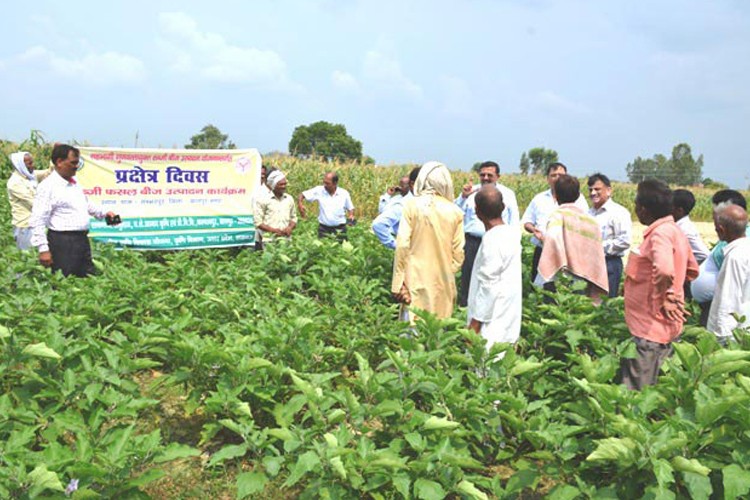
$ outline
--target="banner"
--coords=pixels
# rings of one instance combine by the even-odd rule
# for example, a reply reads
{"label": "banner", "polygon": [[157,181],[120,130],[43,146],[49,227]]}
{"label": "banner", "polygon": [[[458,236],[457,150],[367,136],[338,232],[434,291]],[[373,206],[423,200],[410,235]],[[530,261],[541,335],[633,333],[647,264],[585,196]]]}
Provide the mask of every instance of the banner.
{"label": "banner", "polygon": [[234,150],[181,150],[102,148],[80,147],[82,164],[76,176],[90,200],[101,205],[104,209],[121,215],[122,223],[116,226],[107,226],[104,220],[92,220],[89,235],[95,240],[138,249],[180,249],[240,246],[254,244],[255,232],[252,197],[260,182],[261,156],[256,149]]}

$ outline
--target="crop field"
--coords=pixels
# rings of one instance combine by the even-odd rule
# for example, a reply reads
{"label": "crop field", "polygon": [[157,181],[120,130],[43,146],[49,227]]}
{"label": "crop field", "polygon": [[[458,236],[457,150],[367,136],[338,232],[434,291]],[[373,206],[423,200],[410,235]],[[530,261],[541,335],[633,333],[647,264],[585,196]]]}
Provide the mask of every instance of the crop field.
{"label": "crop field", "polygon": [[[737,331],[737,343],[722,349],[704,329],[689,323],[658,385],[635,393],[615,383],[621,357],[633,355],[619,297],[596,308],[585,297],[561,290],[555,304],[545,304],[541,295],[526,288],[521,339],[515,347],[500,345],[487,352],[483,340],[464,328],[466,311],[459,309],[449,321],[425,320],[413,330],[395,320],[397,308],[388,293],[393,255],[369,233],[368,221],[376,211],[378,195],[409,167],[378,168],[338,164],[342,186],[351,190],[361,223],[350,230],[349,242],[318,241],[314,219],[301,222],[291,243],[273,246],[261,254],[245,249],[139,253],[96,244],[93,253],[100,274],[86,279],[66,279],[40,268],[33,253],[17,252],[12,239],[7,201],[0,207],[0,498],[66,498],[67,487],[71,498],[412,498],[432,500],[446,498],[739,498],[750,494],[750,335]],[[291,194],[318,183],[324,163],[276,160],[289,173]],[[506,178],[523,207],[544,185],[541,179]],[[457,191],[469,174],[454,176]],[[1,179],[6,179],[10,168],[4,157]],[[632,186],[622,185],[617,192],[634,193]],[[525,248],[526,271],[532,254]]]}

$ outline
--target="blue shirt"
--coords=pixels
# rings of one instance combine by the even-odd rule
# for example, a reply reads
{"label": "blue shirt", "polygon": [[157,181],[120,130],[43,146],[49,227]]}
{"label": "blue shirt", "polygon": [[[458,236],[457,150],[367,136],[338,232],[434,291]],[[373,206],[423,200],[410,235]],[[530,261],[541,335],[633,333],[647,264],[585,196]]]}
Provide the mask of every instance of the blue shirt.
{"label": "blue shirt", "polygon": [[383,245],[391,249],[396,249],[395,235],[397,235],[400,221],[402,215],[404,202],[413,196],[410,192],[405,196],[400,196],[392,200],[385,208],[382,213],[373,220],[372,227],[374,233]]}
{"label": "blue shirt", "polygon": [[[464,213],[464,232],[473,236],[481,238],[485,232],[484,224],[480,221],[476,215],[476,209],[475,200],[476,192],[482,185],[475,185],[473,188],[473,193],[466,198],[459,195],[454,202]],[[497,189],[501,192],[505,206],[502,216],[503,222],[506,224],[515,226],[519,224],[520,215],[515,194],[514,192],[502,184],[496,183]]]}

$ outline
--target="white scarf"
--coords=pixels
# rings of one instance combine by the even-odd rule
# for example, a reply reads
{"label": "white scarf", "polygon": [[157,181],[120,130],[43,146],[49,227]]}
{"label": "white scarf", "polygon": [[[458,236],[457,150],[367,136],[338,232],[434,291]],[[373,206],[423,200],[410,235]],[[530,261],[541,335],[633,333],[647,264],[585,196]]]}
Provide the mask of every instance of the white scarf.
{"label": "white scarf", "polygon": [[444,164],[435,161],[431,161],[422,165],[414,187],[414,195],[417,196],[433,194],[439,195],[451,201],[454,195],[453,190],[453,186],[450,172]]}
{"label": "white scarf", "polygon": [[284,174],[280,170],[276,170],[267,176],[266,183],[270,190],[273,191],[278,183],[282,180],[286,178]]}
{"label": "white scarf", "polygon": [[24,177],[30,181],[32,185],[36,186],[37,182],[35,177],[28,169],[25,164],[24,159],[26,155],[31,155],[27,152],[21,151],[20,152],[12,153],[10,156],[11,162],[20,175]]}

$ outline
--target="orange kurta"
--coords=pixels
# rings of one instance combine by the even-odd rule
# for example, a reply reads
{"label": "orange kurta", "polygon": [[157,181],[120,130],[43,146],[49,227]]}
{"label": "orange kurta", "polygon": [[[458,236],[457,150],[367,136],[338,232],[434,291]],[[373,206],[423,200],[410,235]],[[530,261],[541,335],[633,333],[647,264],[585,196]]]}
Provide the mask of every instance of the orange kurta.
{"label": "orange kurta", "polygon": [[465,238],[463,228],[463,212],[451,202],[440,196],[423,194],[405,202],[397,236],[391,292],[398,293],[404,283],[411,294],[411,306],[431,312],[441,318],[447,318],[452,315],[456,297],[455,275],[463,263]]}
{"label": "orange kurta", "polygon": [[633,250],[628,259],[624,288],[625,304],[625,320],[632,335],[651,341],[665,344],[670,342],[680,335],[684,322],[670,320],[663,314],[662,307],[667,291],[672,290],[677,298],[684,300],[683,285],[686,279],[693,281],[698,274],[698,266],[687,239],[670,215],[657,220],[645,229],[643,242],[637,250]]}

